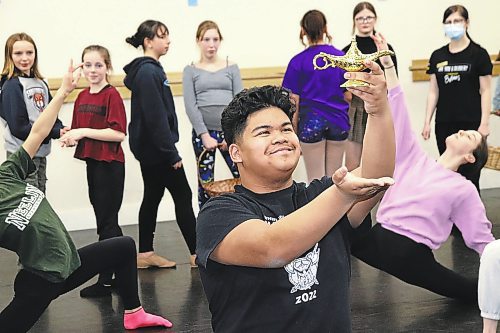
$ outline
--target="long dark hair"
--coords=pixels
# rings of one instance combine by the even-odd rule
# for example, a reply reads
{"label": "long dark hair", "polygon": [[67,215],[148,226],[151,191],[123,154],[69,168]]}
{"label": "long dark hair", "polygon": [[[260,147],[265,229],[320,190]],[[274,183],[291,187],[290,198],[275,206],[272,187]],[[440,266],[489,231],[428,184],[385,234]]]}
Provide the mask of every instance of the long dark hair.
{"label": "long dark hair", "polygon": [[485,165],[488,159],[488,146],[486,136],[481,135],[481,141],[478,145],[472,152],[475,159],[474,163],[469,163],[463,164],[459,167],[457,171],[462,174],[466,173],[471,174],[479,172]]}
{"label": "long dark hair", "polygon": [[127,37],[125,41],[130,44],[136,48],[140,46],[144,47],[144,38],[152,39],[156,36],[158,36],[158,31],[160,28],[164,29],[167,34],[169,34],[169,30],[165,24],[159,21],[153,20],[147,20],[142,22],[138,28],[136,33],[132,37]]}

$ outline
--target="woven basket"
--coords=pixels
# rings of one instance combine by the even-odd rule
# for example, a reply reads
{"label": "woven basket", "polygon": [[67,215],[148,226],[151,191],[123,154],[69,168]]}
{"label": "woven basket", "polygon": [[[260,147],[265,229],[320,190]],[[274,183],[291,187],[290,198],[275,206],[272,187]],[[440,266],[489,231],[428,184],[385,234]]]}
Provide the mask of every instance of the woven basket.
{"label": "woven basket", "polygon": [[[220,195],[234,192],[234,187],[241,184],[240,178],[233,178],[221,180],[213,181],[203,181],[198,172],[198,177],[199,181],[203,188],[210,197],[215,197]],[[198,159],[198,166],[200,163],[205,157],[209,151],[205,149],[200,155]],[[199,173],[199,167],[198,170]]]}
{"label": "woven basket", "polygon": [[488,168],[496,170],[500,170],[500,147],[489,146],[488,149],[488,159],[485,165],[486,168]]}

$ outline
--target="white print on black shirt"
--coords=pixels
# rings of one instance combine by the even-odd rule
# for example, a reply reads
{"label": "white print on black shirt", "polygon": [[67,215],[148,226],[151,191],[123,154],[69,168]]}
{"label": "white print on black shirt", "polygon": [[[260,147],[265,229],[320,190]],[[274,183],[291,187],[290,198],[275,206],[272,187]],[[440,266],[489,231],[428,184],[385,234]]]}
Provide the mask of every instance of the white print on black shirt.
{"label": "white print on black shirt", "polygon": [[460,82],[460,78],[461,78],[459,73],[449,73],[444,76],[444,83],[447,84],[451,83],[455,81]]}
{"label": "white print on black shirt", "polygon": [[444,83],[447,84],[457,81],[458,82],[462,81],[461,80],[461,73],[465,73],[469,71],[470,69],[470,64],[453,64],[455,65],[450,65],[442,66],[437,68],[438,73],[445,73],[444,76]]}
{"label": "white print on black shirt", "polygon": [[264,215],[264,219],[266,223],[270,225],[271,224],[275,222],[276,222],[284,217],[284,215],[281,215],[276,218],[274,217],[269,217]]}
{"label": "white print on black shirt", "polygon": [[[288,277],[293,286],[290,292],[292,294],[300,290],[304,291],[308,289],[309,291],[313,285],[320,285],[316,277],[318,269],[320,250],[317,242],[314,249],[303,257],[295,259],[284,267],[288,274]],[[295,304],[305,303],[314,299],[317,298],[317,290],[311,290],[311,291],[302,293],[301,295],[295,297],[296,299]],[[263,215],[267,224],[271,224],[283,218],[285,215],[281,215],[276,218]]]}
{"label": "white print on black shirt", "polygon": [[21,231],[23,231],[33,215],[37,210],[40,204],[44,197],[44,193],[34,186],[27,184],[25,191],[25,196],[21,200],[17,208],[10,212],[5,220],[5,223],[11,224],[18,228]]}
{"label": "white print on black shirt", "polygon": [[449,65],[443,66],[438,68],[438,72],[450,73],[453,72],[468,72],[470,67],[470,65],[468,64],[456,64],[454,65]]}
{"label": "white print on black shirt", "polygon": [[[316,277],[317,273],[320,254],[320,250],[317,242],[314,249],[303,257],[296,259],[284,267],[289,276],[289,280],[293,286],[290,293],[294,293],[299,290],[309,290],[314,285],[320,285]],[[309,301],[317,297],[316,294],[316,290],[304,293],[301,295],[296,297],[296,304]]]}

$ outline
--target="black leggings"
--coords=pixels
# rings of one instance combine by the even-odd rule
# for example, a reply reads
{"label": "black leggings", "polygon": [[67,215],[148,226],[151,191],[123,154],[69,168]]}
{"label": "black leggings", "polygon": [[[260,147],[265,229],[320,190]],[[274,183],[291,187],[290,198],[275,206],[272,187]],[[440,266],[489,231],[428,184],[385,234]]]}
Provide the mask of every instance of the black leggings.
{"label": "black leggings", "polygon": [[196,249],[196,220],[192,206],[192,193],[183,168],[175,169],[170,165],[166,164],[146,165],[141,163],[141,171],[144,184],[144,194],[139,213],[139,253],[153,251],[153,243],[154,233],[156,228],[158,208],[164,193],[166,187],[174,200],[176,220],[179,227],[191,254],[194,254]]}
{"label": "black leggings", "polygon": [[118,290],[126,310],[134,309],[140,306],[138,294],[135,241],[129,237],[117,237],[91,244],[78,250],[81,262],[81,266],[70,275],[63,283],[52,283],[43,278],[24,269],[20,270],[15,279],[14,286],[15,295],[12,301],[0,314],[0,332],[26,332],[33,326],[51,302],[59,296],[76,288],[89,280],[97,274],[108,269],[113,269],[116,275]]}
{"label": "black leggings", "polygon": [[125,167],[124,163],[116,161],[107,162],[87,159],[87,175],[89,198],[95,212],[97,228],[97,233],[99,236],[99,240],[107,239],[123,235],[120,227],[118,223],[118,215],[122,202],[124,189],[125,173]]}
{"label": "black leggings", "polygon": [[473,304],[477,304],[477,295],[478,279],[468,279],[439,264],[435,259],[432,250],[425,245],[416,242],[406,237],[383,228],[378,223],[351,248],[352,255],[369,265],[384,271],[410,284],[424,288],[438,294]]}
{"label": "black leggings", "polygon": [[[124,163],[116,161],[106,162],[108,161],[100,161],[92,159],[87,159],[87,177],[89,198],[94,210],[96,221],[99,240],[107,239],[124,235],[118,223],[118,215],[122,202],[124,189],[125,173],[125,167]],[[110,284],[112,280],[113,270],[102,272],[99,276],[99,282],[102,284]]]}

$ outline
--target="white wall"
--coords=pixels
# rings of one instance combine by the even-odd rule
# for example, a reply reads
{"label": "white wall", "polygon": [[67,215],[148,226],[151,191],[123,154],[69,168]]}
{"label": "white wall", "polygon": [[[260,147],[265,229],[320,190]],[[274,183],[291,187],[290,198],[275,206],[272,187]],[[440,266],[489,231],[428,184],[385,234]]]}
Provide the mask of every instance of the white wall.
{"label": "white wall", "polygon": [[[167,24],[172,42],[171,51],[161,60],[167,72],[180,70],[198,56],[194,41],[196,27],[202,20],[211,19],[219,23],[225,40],[221,53],[238,62],[241,67],[286,66],[291,56],[303,49],[298,40],[300,18],[309,9],[320,9],[327,15],[334,45],[343,48],[350,40],[353,8],[358,1],[282,0],[198,0],[198,7],[188,7],[188,0],[152,0],[144,1],[122,0],[88,0],[84,1],[60,0],[0,0],[0,41],[2,45],[10,34],[23,31],[29,33],[36,41],[39,51],[39,62],[42,73],[48,77],[60,77],[69,58],[79,59],[82,49],[89,44],[102,44],[110,49],[116,73],[121,73],[124,65],[141,53],[124,42],[125,38],[133,34],[144,19],[157,19]],[[407,97],[415,130],[420,132],[423,121],[428,82],[413,83],[408,69],[412,59],[428,58],[433,50],[446,43],[442,30],[441,22],[443,11],[453,2],[438,0],[407,1],[401,0],[372,0],[379,17],[377,29],[384,33],[397,52],[400,78]],[[59,148],[55,142],[48,163],[48,197],[70,230],[95,227],[95,220],[87,195],[85,164],[72,158],[72,150]],[[470,35],[492,54],[499,50],[498,15],[500,11],[500,2],[495,0],[469,0],[460,2],[469,10],[471,21]],[[121,224],[137,223],[138,208],[142,197],[142,183],[138,165],[124,143],[127,158],[125,193],[120,219]],[[180,122],[181,139],[178,145],[194,195],[192,205],[196,208],[196,169],[190,139],[191,127],[185,115],[182,98],[176,97],[175,101]],[[485,170],[481,180],[482,187],[500,187],[499,171]],[[159,220],[174,219],[173,206],[167,193],[159,213]],[[500,146],[500,118],[496,117],[491,122],[492,134],[489,142]],[[65,123],[70,124],[72,105],[68,104],[63,107],[60,117]],[[435,140],[422,143],[429,153],[436,157]],[[297,180],[306,180],[302,162],[294,175]],[[218,170],[219,177],[226,177],[225,170]],[[0,147],[0,162],[6,154]],[[129,101],[125,101],[128,113],[130,108]]]}

